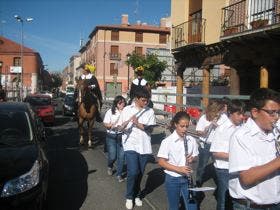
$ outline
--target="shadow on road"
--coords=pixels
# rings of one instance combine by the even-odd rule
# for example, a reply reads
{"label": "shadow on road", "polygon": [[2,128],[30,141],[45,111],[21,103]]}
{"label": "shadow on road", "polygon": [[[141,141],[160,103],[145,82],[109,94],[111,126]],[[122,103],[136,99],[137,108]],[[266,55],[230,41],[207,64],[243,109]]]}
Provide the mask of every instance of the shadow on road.
{"label": "shadow on road", "polygon": [[143,197],[144,197],[153,191],[164,183],[165,176],[164,172],[162,168],[156,168],[151,171],[147,173],[148,177],[146,181],[145,187],[142,191],[141,193]]}

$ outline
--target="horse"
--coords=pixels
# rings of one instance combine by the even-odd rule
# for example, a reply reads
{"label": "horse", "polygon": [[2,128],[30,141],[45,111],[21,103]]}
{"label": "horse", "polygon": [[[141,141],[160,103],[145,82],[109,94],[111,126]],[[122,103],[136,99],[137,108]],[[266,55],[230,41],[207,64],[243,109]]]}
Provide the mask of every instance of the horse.
{"label": "horse", "polygon": [[76,87],[78,91],[78,108],[77,112],[78,116],[78,126],[80,139],[79,141],[82,146],[84,143],[84,127],[83,125],[85,121],[87,121],[88,137],[88,146],[91,147],[92,145],[92,131],[94,123],[94,119],[96,115],[97,111],[96,99],[91,92],[90,88],[88,86],[87,81],[83,80],[79,80]]}

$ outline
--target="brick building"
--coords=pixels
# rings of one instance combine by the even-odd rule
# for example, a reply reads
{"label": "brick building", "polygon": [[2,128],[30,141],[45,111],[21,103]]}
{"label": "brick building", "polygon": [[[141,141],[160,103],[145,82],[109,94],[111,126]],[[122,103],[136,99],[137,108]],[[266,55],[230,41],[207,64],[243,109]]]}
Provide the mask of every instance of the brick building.
{"label": "brick building", "polygon": [[[8,89],[15,89],[17,85],[21,86],[21,45],[13,41],[2,36],[0,36],[0,72],[1,84]],[[37,91],[41,85],[42,78],[43,64],[41,57],[39,53],[27,47],[23,46],[23,87],[24,93],[31,92],[33,93]]]}

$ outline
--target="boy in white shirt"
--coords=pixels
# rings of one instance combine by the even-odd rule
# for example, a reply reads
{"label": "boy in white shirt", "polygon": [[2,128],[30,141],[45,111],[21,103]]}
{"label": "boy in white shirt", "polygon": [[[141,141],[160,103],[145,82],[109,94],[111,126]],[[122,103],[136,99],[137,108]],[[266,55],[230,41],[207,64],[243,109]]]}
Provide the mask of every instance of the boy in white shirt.
{"label": "boy in white shirt", "polygon": [[229,188],[230,194],[233,199],[233,206],[235,210],[267,209],[272,210],[280,210],[280,158],[277,152],[275,141],[275,136],[273,133],[273,126],[279,118],[280,102],[280,93],[267,88],[261,88],[253,92],[250,98],[250,107],[251,116],[244,125],[233,134],[230,140],[229,163],[229,174],[230,172]]}
{"label": "boy in white shirt", "polygon": [[125,129],[122,138],[123,148],[125,153],[125,157],[127,165],[127,181],[126,204],[126,209],[133,209],[133,199],[137,206],[142,206],[142,202],[141,198],[140,189],[141,180],[144,173],[145,167],[149,158],[152,153],[151,140],[151,127],[156,124],[154,111],[150,108],[147,105],[150,96],[148,91],[143,88],[135,92],[135,98],[134,103],[124,108],[121,114],[118,124]]}
{"label": "boy in white shirt", "polygon": [[217,127],[212,139],[211,147],[210,148],[210,152],[212,152],[214,159],[214,163],[217,180],[217,210],[221,210],[230,209],[231,203],[229,198],[228,189],[229,174],[228,169],[228,162],[229,144],[230,138],[233,133],[239,126],[243,120],[243,116],[245,108],[245,104],[238,99],[234,99],[229,103],[227,107],[228,119],[221,125]]}

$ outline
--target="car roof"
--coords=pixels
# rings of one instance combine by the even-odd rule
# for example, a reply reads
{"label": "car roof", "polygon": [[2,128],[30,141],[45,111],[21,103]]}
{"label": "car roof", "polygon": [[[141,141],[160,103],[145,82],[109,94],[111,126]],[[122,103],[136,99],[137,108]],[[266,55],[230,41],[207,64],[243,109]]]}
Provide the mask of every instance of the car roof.
{"label": "car roof", "polygon": [[10,111],[14,111],[15,110],[27,112],[29,110],[28,107],[27,103],[21,102],[2,102],[4,103],[0,103],[0,110]]}
{"label": "car roof", "polygon": [[32,97],[45,98],[51,98],[50,95],[42,94],[33,94],[26,96],[28,97]]}

